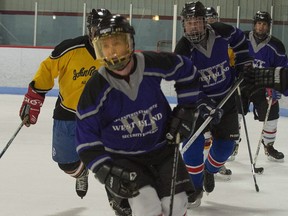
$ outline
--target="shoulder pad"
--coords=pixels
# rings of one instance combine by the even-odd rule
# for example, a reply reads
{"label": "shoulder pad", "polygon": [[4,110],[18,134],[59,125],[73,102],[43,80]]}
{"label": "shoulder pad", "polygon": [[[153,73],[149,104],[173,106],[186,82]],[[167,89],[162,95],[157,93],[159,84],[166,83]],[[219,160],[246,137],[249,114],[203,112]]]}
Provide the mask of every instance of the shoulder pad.
{"label": "shoulder pad", "polygon": [[286,54],[286,52],[284,44],[277,38],[273,36],[271,36],[271,38],[269,42],[273,47],[275,47],[276,50],[281,53]]}
{"label": "shoulder pad", "polygon": [[221,35],[222,37],[226,37],[230,36],[230,35],[234,30],[235,28],[231,25],[226,24],[221,22],[217,22],[210,24],[210,25],[214,31],[215,31],[216,35]]}
{"label": "shoulder pad", "polygon": [[61,56],[67,52],[76,48],[83,47],[85,47],[88,43],[89,45],[89,38],[86,34],[85,36],[80,36],[76,38],[71,39],[67,39],[63,41],[55,47],[51,54],[50,58],[57,58]]}

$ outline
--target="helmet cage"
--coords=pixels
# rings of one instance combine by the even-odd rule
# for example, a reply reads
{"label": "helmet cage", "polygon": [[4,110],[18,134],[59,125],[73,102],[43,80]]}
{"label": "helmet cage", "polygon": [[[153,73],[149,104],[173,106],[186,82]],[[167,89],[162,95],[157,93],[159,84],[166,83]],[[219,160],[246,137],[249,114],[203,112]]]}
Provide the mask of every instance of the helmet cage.
{"label": "helmet cage", "polygon": [[[184,36],[192,43],[197,44],[199,43],[206,37],[207,21],[205,17],[195,17],[191,18],[185,19],[183,20]],[[201,25],[202,25],[202,29],[201,30]],[[202,22],[202,24],[201,23],[199,22]],[[190,24],[190,28],[189,26]]]}
{"label": "helmet cage", "polygon": [[[206,34],[207,23],[206,16],[206,9],[203,4],[199,1],[195,2],[191,2],[185,3],[181,13],[183,29],[184,29],[184,37],[186,37],[190,42],[195,44],[199,43],[205,38]],[[197,26],[198,26],[200,21],[202,21],[203,28],[201,29],[194,29],[196,25]],[[188,22],[191,26],[192,28],[190,31],[188,28]]]}

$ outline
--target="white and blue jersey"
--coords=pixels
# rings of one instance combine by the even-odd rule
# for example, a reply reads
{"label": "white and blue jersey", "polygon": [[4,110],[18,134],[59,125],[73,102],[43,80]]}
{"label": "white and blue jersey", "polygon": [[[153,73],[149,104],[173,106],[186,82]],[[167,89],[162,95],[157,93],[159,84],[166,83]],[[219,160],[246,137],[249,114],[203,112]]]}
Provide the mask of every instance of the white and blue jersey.
{"label": "white and blue jersey", "polygon": [[77,111],[76,142],[77,151],[81,159],[89,169],[96,171],[101,163],[111,160],[110,153],[132,156],[148,153],[156,150],[167,144],[165,138],[167,123],[171,113],[171,108],[166,98],[161,89],[161,79],[176,81],[175,87],[179,104],[192,103],[198,101],[199,97],[202,93],[199,91],[197,71],[192,62],[188,58],[170,53],[141,52],[133,55],[135,64],[133,71],[129,77],[129,82],[122,78],[117,76],[103,67],[88,81],[79,102]]}
{"label": "white and blue jersey", "polygon": [[199,74],[199,79],[201,88],[206,95],[211,98],[223,98],[227,93],[229,91],[235,80],[235,74],[234,69],[230,65],[230,60],[228,52],[228,48],[232,48],[235,55],[235,67],[238,67],[252,61],[251,57],[249,55],[248,43],[244,33],[240,29],[218,22],[207,26],[207,45],[206,49],[200,44],[192,44],[183,36],[177,44],[174,52],[178,54],[187,56],[189,58],[194,62]]}
{"label": "white and blue jersey", "polygon": [[265,40],[258,44],[257,43],[253,35],[253,31],[249,31],[251,32],[245,32],[250,43],[249,44],[249,51],[250,55],[254,58],[253,66],[256,68],[278,67],[287,67],[287,58],[285,48],[282,42],[270,34]]}

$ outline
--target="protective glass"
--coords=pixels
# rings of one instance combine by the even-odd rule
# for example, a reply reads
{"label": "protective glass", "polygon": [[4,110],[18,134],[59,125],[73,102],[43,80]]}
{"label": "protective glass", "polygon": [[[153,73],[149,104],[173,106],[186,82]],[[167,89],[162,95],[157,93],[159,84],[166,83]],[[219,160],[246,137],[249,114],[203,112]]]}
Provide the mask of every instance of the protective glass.
{"label": "protective glass", "polygon": [[129,33],[117,32],[116,32],[108,34],[94,37],[93,41],[92,42],[96,53],[97,59],[103,59],[105,63],[107,68],[113,71],[114,70],[122,70],[129,62],[131,58],[131,56],[133,52],[133,40],[130,35]]}

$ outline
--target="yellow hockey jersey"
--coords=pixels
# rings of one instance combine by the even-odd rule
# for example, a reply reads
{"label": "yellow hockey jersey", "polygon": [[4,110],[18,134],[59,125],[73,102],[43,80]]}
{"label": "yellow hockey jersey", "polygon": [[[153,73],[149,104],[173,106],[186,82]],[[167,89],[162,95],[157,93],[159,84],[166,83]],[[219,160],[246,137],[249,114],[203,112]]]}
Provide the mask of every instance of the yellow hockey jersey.
{"label": "yellow hockey jersey", "polygon": [[58,77],[59,91],[58,99],[54,111],[53,118],[61,120],[75,120],[75,114],[79,98],[88,79],[97,71],[96,66],[96,58],[94,50],[90,44],[88,36],[81,36],[76,38],[65,40],[55,47],[50,56],[42,62],[31,83],[34,89],[39,93],[45,94],[54,87],[54,82]]}

